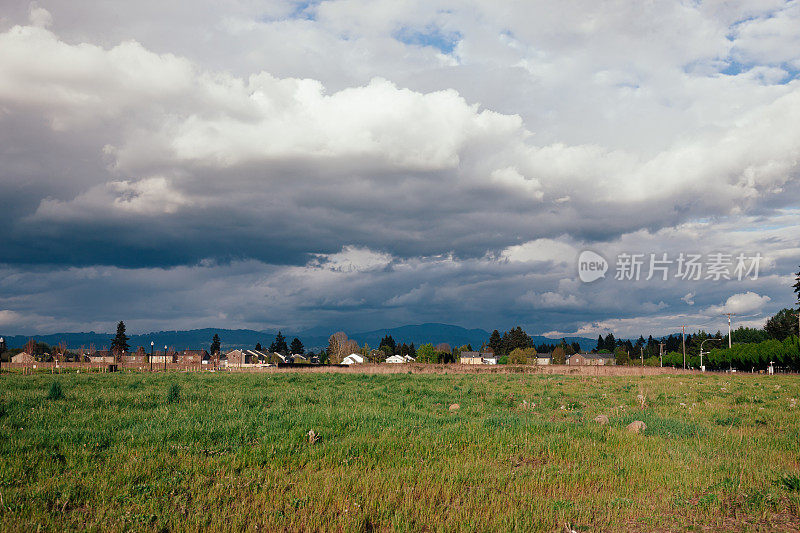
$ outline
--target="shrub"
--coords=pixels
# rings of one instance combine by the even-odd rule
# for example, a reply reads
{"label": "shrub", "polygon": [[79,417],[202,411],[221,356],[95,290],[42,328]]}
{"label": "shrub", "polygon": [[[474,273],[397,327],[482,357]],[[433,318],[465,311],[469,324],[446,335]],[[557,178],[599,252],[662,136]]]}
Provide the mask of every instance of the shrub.
{"label": "shrub", "polygon": [[167,403],[171,404],[180,402],[180,386],[176,384],[172,384],[168,389],[167,396]]}
{"label": "shrub", "polygon": [[61,385],[59,381],[54,381],[51,385],[47,397],[50,400],[58,400],[63,397],[63,393]]}

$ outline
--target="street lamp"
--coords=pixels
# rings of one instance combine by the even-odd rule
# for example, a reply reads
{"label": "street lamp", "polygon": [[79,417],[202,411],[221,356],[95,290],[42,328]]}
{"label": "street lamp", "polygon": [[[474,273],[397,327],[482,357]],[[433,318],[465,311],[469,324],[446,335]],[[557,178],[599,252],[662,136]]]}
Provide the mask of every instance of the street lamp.
{"label": "street lamp", "polygon": [[153,368],[152,369],[153,365],[154,345],[154,341],[151,341],[151,348],[150,367],[150,372],[152,372]]}
{"label": "street lamp", "polygon": [[705,371],[703,364],[703,356],[704,354],[703,349],[703,345],[705,342],[712,341],[721,341],[721,339],[713,338],[709,338],[707,339],[706,339],[701,342],[700,351],[700,355],[701,371]]}
{"label": "street lamp", "polygon": [[5,343],[4,338],[2,337],[0,337],[0,370],[2,366],[2,355],[5,350],[4,351]]}
{"label": "street lamp", "polygon": [[164,369],[166,373],[167,367],[167,358],[166,360],[167,354],[167,345],[165,345],[164,348]]}

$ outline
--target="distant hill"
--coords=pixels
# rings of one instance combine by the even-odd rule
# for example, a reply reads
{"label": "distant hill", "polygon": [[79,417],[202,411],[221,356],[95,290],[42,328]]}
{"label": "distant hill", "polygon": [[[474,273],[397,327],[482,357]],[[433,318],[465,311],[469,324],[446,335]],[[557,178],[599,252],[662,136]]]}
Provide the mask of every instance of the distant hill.
{"label": "distant hill", "polygon": [[[252,348],[259,342],[266,348],[274,339],[277,332],[258,331],[245,329],[204,328],[200,329],[177,331],[163,331],[131,335],[129,343],[133,350],[140,346],[149,351],[151,341],[155,343],[155,349],[161,348],[165,345],[176,350],[195,349],[209,349],[213,335],[217,333],[221,338],[223,350],[243,347]],[[476,349],[488,340],[490,333],[482,329],[468,329],[453,325],[435,323],[417,324],[357,333],[347,332],[349,337],[362,345],[366,343],[376,348],[384,335],[390,335],[398,342],[413,343],[417,346],[429,342],[434,344],[445,343],[455,346],[470,344]],[[29,336],[23,335],[5,336],[8,348],[22,348],[30,338],[52,345],[64,342],[70,348],[88,348],[93,345],[97,349],[108,348],[114,335],[110,333],[83,332],[79,333],[61,333]],[[309,351],[327,347],[329,334],[321,334],[317,330],[312,332],[284,333],[289,343],[294,337],[299,337]],[[597,340],[580,337],[566,337],[567,342],[578,342],[585,351],[595,347]],[[532,337],[536,345],[544,343],[552,344],[561,340],[537,335]]]}

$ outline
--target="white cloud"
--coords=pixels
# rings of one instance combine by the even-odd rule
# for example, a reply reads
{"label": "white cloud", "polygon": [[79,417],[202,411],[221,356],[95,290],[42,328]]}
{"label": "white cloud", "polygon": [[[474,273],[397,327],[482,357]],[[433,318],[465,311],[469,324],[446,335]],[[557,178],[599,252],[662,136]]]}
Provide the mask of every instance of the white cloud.
{"label": "white cloud", "polygon": [[34,26],[43,28],[48,27],[52,24],[52,17],[49,11],[40,7],[34,2],[29,6],[29,21]]}
{"label": "white cloud", "polygon": [[713,306],[708,308],[707,313],[711,314],[734,313],[742,315],[753,313],[761,311],[766,304],[772,299],[768,296],[762,296],[751,291],[746,291],[748,292],[735,294],[729,297],[723,305]]}
{"label": "white cloud", "polygon": [[537,239],[523,244],[511,246],[505,249],[500,253],[500,257],[509,261],[522,262],[550,262],[574,265],[579,251],[573,246],[562,241],[551,239]]}
{"label": "white cloud", "polygon": [[340,252],[332,254],[317,254],[317,258],[309,264],[316,266],[324,267],[337,272],[358,272],[372,270],[385,267],[392,261],[392,255],[373,251],[367,248],[361,248],[347,244]]}
{"label": "white cloud", "polygon": [[70,201],[62,201],[55,199],[44,199],[30,220],[51,220],[92,219],[102,212],[112,217],[120,215],[135,215],[144,216],[156,214],[174,214],[180,209],[187,208],[193,204],[192,200],[176,189],[166,177],[156,176],[134,181],[115,181],[93,187]]}

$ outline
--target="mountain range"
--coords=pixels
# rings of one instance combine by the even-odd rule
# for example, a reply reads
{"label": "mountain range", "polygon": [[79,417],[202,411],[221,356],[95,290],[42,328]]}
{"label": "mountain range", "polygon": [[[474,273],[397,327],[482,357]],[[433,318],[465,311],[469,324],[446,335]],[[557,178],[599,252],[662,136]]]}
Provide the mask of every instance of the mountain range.
{"label": "mountain range", "polygon": [[[151,340],[156,349],[166,346],[176,350],[195,349],[209,349],[214,333],[220,336],[223,351],[235,348],[252,348],[259,342],[266,348],[274,341],[277,332],[240,329],[205,328],[201,329],[174,331],[163,331],[130,335],[129,344],[134,351],[139,345],[149,351]],[[416,347],[426,343],[447,343],[454,347],[469,344],[476,350],[489,339],[490,333],[482,329],[467,329],[459,326],[435,323],[427,323],[348,334],[350,338],[362,345],[366,343],[376,348],[385,335],[390,335],[399,343],[414,343]],[[22,348],[30,338],[52,345],[64,342],[68,348],[88,348],[93,345],[97,349],[109,348],[114,333],[81,332],[77,333],[61,333],[42,335],[15,335],[5,336],[7,348]],[[329,334],[320,334],[318,330],[312,332],[284,333],[288,344],[295,336],[300,339],[308,351],[327,347]],[[596,347],[596,339],[581,337],[565,337],[567,343],[578,342],[585,351]],[[544,343],[553,344],[562,339],[533,335],[532,339],[536,345]]]}

